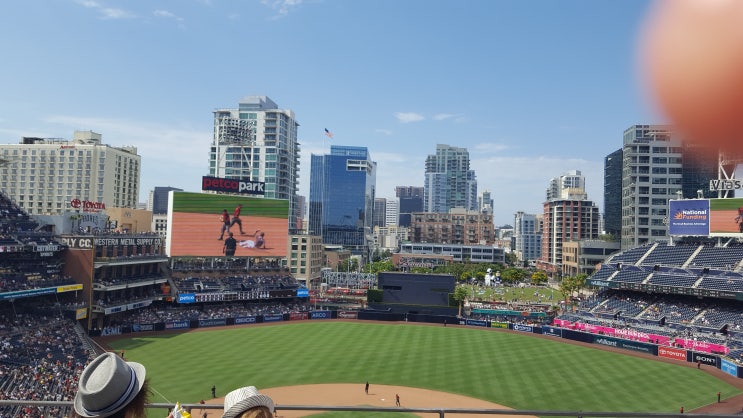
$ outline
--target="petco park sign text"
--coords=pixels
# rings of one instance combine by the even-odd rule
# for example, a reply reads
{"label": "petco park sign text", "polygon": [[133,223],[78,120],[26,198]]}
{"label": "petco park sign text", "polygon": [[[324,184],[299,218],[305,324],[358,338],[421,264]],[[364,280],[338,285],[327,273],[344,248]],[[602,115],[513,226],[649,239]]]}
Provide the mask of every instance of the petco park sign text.
{"label": "petco park sign text", "polygon": [[234,179],[229,179],[206,176],[202,176],[202,191],[216,191],[220,192],[259,195],[265,195],[265,182],[250,181],[246,181]]}

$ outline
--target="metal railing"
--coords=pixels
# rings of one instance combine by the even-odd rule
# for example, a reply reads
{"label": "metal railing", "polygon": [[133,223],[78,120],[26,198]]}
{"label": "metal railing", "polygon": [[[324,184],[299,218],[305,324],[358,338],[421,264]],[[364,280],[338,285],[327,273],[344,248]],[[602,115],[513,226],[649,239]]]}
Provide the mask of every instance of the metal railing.
{"label": "metal railing", "polygon": [[[568,417],[585,418],[594,417],[605,418],[609,417],[626,418],[678,418],[693,417],[716,418],[741,418],[740,414],[710,414],[676,413],[624,412],[533,410],[491,409],[457,408],[418,408],[394,407],[344,406],[292,405],[275,405],[276,412],[285,411],[343,412],[383,412],[436,414],[441,418],[445,418],[446,414],[498,415],[517,416],[550,417]],[[0,408],[7,406],[65,407],[72,410],[72,401],[65,401],[0,400]],[[223,404],[182,404],[183,409],[193,412],[193,410],[223,410]],[[150,403],[147,408],[170,410],[175,406],[171,403]]]}

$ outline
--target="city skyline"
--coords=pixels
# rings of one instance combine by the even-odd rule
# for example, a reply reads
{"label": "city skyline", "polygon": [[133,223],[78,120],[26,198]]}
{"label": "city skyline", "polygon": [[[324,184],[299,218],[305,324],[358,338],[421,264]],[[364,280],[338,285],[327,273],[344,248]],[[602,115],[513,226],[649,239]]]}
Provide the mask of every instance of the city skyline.
{"label": "city skyline", "polygon": [[605,2],[565,1],[559,3],[474,1],[466,3],[416,0],[411,2],[269,1],[234,4],[216,1],[168,2],[68,1],[5,5],[0,20],[5,35],[0,42],[8,56],[0,74],[5,90],[0,102],[0,143],[16,143],[24,136],[71,138],[73,130],[91,130],[103,135],[103,143],[113,146],[135,145],[142,158],[141,203],[155,186],[200,190],[200,178],[209,172],[208,155],[213,136],[213,110],[232,106],[245,96],[265,95],[296,114],[301,151],[299,194],[309,197],[310,154],[326,154],[331,145],[368,147],[371,158],[378,163],[376,197],[395,198],[395,186],[424,186],[425,159],[440,143],[468,149],[480,192],[491,190],[495,225],[513,224],[515,212],[540,213],[550,179],[573,169],[585,174],[588,197],[603,210],[603,158],[622,146],[622,131],[632,125],[665,122],[646,99],[635,71],[636,35],[650,1]]}

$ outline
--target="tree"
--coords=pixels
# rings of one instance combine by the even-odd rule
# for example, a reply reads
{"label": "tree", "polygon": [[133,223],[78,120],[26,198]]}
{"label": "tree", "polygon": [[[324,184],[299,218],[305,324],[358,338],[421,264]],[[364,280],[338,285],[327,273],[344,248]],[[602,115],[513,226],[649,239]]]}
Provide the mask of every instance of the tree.
{"label": "tree", "polygon": [[559,286],[560,290],[565,296],[566,300],[566,304],[569,303],[569,299],[572,297],[573,293],[578,292],[585,287],[587,275],[585,274],[579,274],[578,276],[572,277],[563,277],[563,278]]}
{"label": "tree", "polygon": [[516,268],[510,267],[502,271],[501,276],[501,281],[512,284],[519,282],[523,279],[524,275],[524,271]]}
{"label": "tree", "polygon": [[366,266],[364,270],[368,273],[377,273],[387,271],[395,271],[392,261],[387,260],[385,261],[378,261],[370,263]]}
{"label": "tree", "polygon": [[338,271],[341,272],[357,272],[358,270],[358,260],[355,258],[348,258],[348,259],[341,261],[338,265]]}
{"label": "tree", "polygon": [[507,264],[508,265],[513,266],[517,264],[518,260],[518,259],[515,252],[511,251],[512,252],[507,252],[505,255],[505,260]]}
{"label": "tree", "polygon": [[468,286],[462,285],[457,285],[454,291],[453,297],[456,302],[457,300],[458,306],[458,316],[461,316],[463,304],[469,294],[469,290]]}
{"label": "tree", "polygon": [[543,284],[547,283],[548,279],[547,273],[541,270],[540,270],[533,272],[531,276],[531,281],[533,285],[543,285]]}

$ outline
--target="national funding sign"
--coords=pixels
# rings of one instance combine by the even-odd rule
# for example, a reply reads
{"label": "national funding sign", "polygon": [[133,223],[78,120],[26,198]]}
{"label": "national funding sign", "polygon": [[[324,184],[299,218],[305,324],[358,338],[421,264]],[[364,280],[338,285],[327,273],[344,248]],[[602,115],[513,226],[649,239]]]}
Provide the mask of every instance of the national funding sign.
{"label": "national funding sign", "polygon": [[669,200],[669,235],[681,235],[704,236],[709,235],[710,229],[710,204],[708,199],[685,199],[683,200]]}

